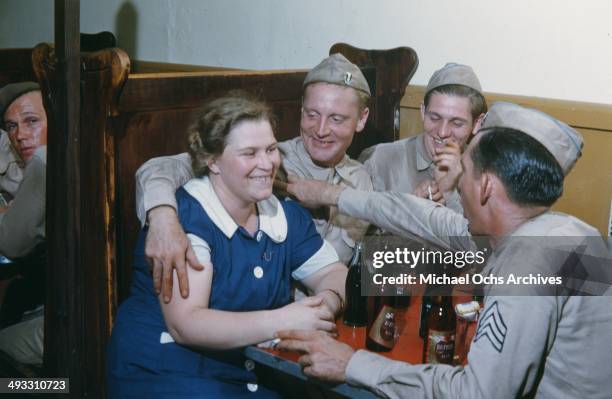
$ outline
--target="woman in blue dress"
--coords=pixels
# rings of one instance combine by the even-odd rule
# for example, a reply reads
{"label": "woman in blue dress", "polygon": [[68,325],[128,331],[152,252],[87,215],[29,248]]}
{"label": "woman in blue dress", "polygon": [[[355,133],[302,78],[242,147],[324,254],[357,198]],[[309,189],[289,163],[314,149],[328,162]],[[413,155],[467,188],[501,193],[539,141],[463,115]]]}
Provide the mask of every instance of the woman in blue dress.
{"label": "woman in blue dress", "polygon": [[[119,308],[108,350],[108,393],[111,398],[275,397],[276,393],[258,383],[254,364],[243,357],[243,347],[272,339],[276,331],[283,329],[335,330],[334,321],[343,304],[346,267],[340,263],[334,249],[319,236],[308,213],[294,201],[279,201],[272,193],[273,181],[281,161],[273,131],[273,118],[270,108],[264,103],[243,92],[232,92],[206,105],[189,133],[189,145],[195,177],[177,191],[178,215],[204,271],[188,270],[190,297],[175,295],[169,304],[156,295],[144,252],[145,229],[141,232],[135,254],[133,280],[130,297]],[[301,282],[314,295],[291,303],[291,279]]]}

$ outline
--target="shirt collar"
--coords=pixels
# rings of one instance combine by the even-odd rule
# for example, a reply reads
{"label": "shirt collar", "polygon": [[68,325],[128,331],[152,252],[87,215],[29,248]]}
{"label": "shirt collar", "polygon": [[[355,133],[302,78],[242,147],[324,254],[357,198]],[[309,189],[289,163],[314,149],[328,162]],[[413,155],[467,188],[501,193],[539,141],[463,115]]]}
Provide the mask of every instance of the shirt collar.
{"label": "shirt collar", "polygon": [[422,133],[417,139],[416,152],[416,166],[418,171],[423,171],[427,169],[432,165],[433,161],[428,154],[427,149],[424,142],[425,136],[426,133]]}
{"label": "shirt collar", "polygon": [[296,143],[296,152],[300,160],[306,167],[310,173],[312,178],[318,180],[327,181],[334,176],[331,173],[333,169],[344,181],[352,181],[351,175],[354,171],[359,169],[359,167],[351,164],[350,159],[345,153],[340,162],[333,167],[322,167],[315,164],[306,150],[302,139],[300,137]]}
{"label": "shirt collar", "polygon": [[[183,186],[185,190],[197,200],[201,205],[216,226],[225,234],[227,238],[231,238],[239,227],[223,206],[220,200],[214,190],[211,182],[207,175],[201,178],[195,178],[189,181]],[[287,233],[287,222],[283,208],[279,200],[273,195],[268,198],[257,203],[259,215],[259,230],[262,231],[275,242],[282,242],[286,239]]]}

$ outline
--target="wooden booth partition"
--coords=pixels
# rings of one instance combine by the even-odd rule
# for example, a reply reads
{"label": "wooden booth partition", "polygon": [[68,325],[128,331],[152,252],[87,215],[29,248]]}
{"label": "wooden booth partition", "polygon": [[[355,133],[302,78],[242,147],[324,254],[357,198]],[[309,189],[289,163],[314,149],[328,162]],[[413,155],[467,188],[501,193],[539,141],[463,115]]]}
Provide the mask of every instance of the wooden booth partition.
{"label": "wooden booth partition", "polygon": [[[118,204],[118,218],[117,271],[119,298],[123,299],[128,292],[132,253],[140,226],[135,215],[135,172],[140,165],[152,157],[179,153],[186,150],[186,130],[195,113],[205,100],[233,88],[238,88],[258,93],[274,107],[278,119],[277,140],[284,140],[298,136],[303,81],[307,70],[279,71],[244,71],[218,70],[207,72],[152,73],[130,75],[119,100],[118,115],[113,122],[113,133],[115,137],[116,181]],[[336,44],[329,52],[341,52],[362,68],[370,84],[373,95],[369,120],[363,132],[358,134],[348,153],[355,155],[369,145],[396,140],[399,134],[399,103],[418,63],[416,53],[412,49],[405,47],[384,51],[361,50],[344,44]]]}
{"label": "wooden booth partition", "polygon": [[[110,132],[109,117],[117,111],[113,106],[129,72],[129,57],[120,48],[81,54],[80,66],[81,116],[78,125],[80,142],[75,145],[79,156],[67,158],[76,160],[77,165],[65,165],[62,161],[48,165],[47,222],[47,235],[63,238],[49,241],[65,248],[49,246],[48,255],[51,267],[47,275],[53,290],[47,298],[45,328],[45,366],[49,372],[58,376],[71,376],[76,392],[97,392],[100,398],[104,396],[104,370],[106,345],[112,325],[115,302],[114,276],[115,264],[115,202],[114,137]],[[33,50],[33,66],[42,89],[49,120],[49,145],[65,147],[69,152],[74,143],[68,143],[69,136],[58,131],[57,111],[62,94],[57,92],[60,68],[53,46],[43,43]],[[63,256],[75,256],[77,266],[73,269],[63,267],[68,261]],[[76,176],[61,177],[68,169],[78,170]],[[68,202],[64,202],[65,192],[75,191],[74,195],[68,196]],[[66,212],[67,207],[77,208],[77,212]],[[68,186],[55,186],[53,182],[63,182]]]}

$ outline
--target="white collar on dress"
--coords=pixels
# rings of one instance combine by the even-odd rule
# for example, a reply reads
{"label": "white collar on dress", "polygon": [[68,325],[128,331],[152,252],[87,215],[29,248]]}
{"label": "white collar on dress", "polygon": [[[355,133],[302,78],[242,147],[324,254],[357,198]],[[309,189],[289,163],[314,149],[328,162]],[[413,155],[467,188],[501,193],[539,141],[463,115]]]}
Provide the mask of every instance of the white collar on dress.
{"label": "white collar on dress", "polygon": [[[239,227],[221,203],[213,188],[212,184],[207,175],[203,177],[191,179],[182,187],[199,202],[213,222],[228,238],[231,238]],[[269,198],[258,202],[257,206],[259,214],[259,229],[269,236],[272,240],[278,243],[285,241],[287,234],[287,222],[284,211],[280,202],[273,194]]]}

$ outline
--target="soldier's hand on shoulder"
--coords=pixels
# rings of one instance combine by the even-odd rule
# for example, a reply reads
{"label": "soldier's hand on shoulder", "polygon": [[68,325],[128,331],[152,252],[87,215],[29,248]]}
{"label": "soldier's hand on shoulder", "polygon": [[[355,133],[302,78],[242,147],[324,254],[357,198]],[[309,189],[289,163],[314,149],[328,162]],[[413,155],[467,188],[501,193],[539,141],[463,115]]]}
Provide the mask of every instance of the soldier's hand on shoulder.
{"label": "soldier's hand on shoulder", "polygon": [[182,227],[179,222],[175,209],[166,205],[149,210],[148,216],[149,228],[145,243],[145,254],[152,269],[153,280],[155,289],[158,294],[162,291],[164,300],[167,304],[172,297],[173,277],[173,269],[176,269],[181,294],[185,299],[189,294],[189,287],[186,267],[186,263],[196,270],[202,270],[204,266],[200,264]]}

